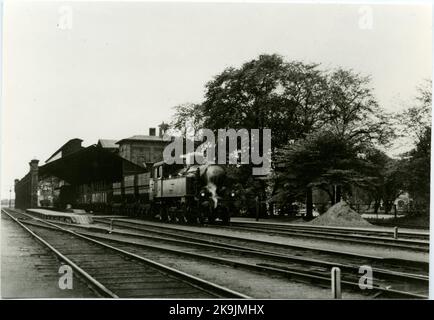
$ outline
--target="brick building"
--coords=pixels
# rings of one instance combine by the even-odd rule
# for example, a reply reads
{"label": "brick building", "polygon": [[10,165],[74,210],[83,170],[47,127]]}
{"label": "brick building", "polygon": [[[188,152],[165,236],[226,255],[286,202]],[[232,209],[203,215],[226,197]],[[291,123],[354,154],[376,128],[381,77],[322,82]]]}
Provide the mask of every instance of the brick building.
{"label": "brick building", "polygon": [[160,128],[158,137],[156,134],[156,128],[149,128],[149,135],[135,135],[131,137],[120,140],[116,142],[119,147],[119,155],[124,158],[136,164],[147,168],[151,168],[153,164],[163,160],[163,151],[166,145],[172,140],[163,138],[164,131]]}

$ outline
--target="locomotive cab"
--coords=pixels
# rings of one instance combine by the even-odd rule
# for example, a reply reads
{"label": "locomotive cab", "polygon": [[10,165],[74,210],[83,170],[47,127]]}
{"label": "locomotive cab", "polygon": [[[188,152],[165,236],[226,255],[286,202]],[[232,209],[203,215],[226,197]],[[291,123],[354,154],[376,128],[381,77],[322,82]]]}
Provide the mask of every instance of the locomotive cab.
{"label": "locomotive cab", "polygon": [[195,177],[183,174],[184,165],[169,165],[163,162],[155,163],[152,170],[153,176],[150,186],[150,193],[153,201],[154,209],[157,218],[164,221],[183,222],[196,222],[196,210],[194,210],[194,198],[196,191]]}
{"label": "locomotive cab", "polygon": [[163,178],[170,178],[170,177],[178,175],[179,171],[183,169],[185,165],[181,164],[175,164],[169,165],[164,162],[165,161],[161,161],[154,164],[152,170],[152,178],[160,179]]}

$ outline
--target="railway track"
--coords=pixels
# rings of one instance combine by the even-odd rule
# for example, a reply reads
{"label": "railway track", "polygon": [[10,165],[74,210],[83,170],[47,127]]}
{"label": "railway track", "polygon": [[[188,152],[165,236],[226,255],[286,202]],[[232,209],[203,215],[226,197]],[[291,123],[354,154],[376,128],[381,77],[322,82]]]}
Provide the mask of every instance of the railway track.
{"label": "railway track", "polygon": [[416,232],[424,232],[429,233],[429,223],[425,226],[415,223],[402,223],[398,221],[389,221],[389,219],[366,218],[367,221],[376,226],[381,227],[385,227],[392,228],[396,226],[400,228],[412,229]]}
{"label": "railway track", "polygon": [[[346,227],[330,226],[312,225],[294,224],[296,223],[288,224],[290,223],[282,224],[271,222],[239,221],[232,221],[230,225],[237,226],[247,226],[249,227],[254,226],[264,228],[270,228],[278,230],[294,230],[318,232],[327,232],[335,234],[363,235],[368,236],[377,237],[381,239],[386,238],[396,240],[394,237],[394,230],[387,230],[384,228],[362,228]],[[429,241],[429,230],[404,230],[398,229],[398,235],[400,239],[417,239],[427,241]],[[391,229],[395,226],[388,225],[389,229]]]}
{"label": "railway track", "polygon": [[122,219],[95,218],[95,221],[108,225],[124,228],[136,231],[154,234],[158,237],[166,237],[198,242],[223,245],[229,247],[241,248],[256,251],[271,251],[275,253],[288,254],[289,251],[293,256],[317,258],[333,263],[338,259],[357,265],[365,264],[380,268],[386,267],[386,268],[400,272],[421,273],[427,275],[429,266],[428,263],[411,260],[407,260],[359,254],[350,252],[322,249],[312,247],[278,243],[252,239],[242,238],[238,236],[231,236],[219,234],[213,234],[201,231],[184,230],[173,225],[163,224],[148,223],[144,221],[133,221]]}
{"label": "railway track", "polygon": [[345,229],[326,227],[313,228],[306,226],[287,226],[271,224],[247,223],[231,222],[231,226],[218,226],[221,228],[232,230],[238,230],[251,231],[284,236],[299,237],[306,237],[316,239],[320,239],[342,241],[358,244],[362,244],[400,249],[423,252],[429,252],[429,240],[411,239],[395,239],[391,237],[386,233],[388,236],[380,236],[371,230],[372,231],[364,231],[360,229]]}
{"label": "railway track", "polygon": [[116,298],[230,298],[249,298],[248,296],[177,270],[138,255],[113,245],[74,232],[42,220],[29,218],[29,215],[16,212],[8,212],[4,209],[0,210],[13,220],[49,249],[62,261],[67,264],[95,290],[101,297]]}
{"label": "railway track", "polygon": [[[312,282],[323,285],[330,285],[330,269],[334,266],[340,267],[343,272],[343,285],[350,290],[360,290],[358,283],[358,266],[345,263],[330,262],[277,253],[269,251],[247,248],[230,244],[211,244],[207,241],[193,238],[176,239],[168,237],[161,233],[155,233],[154,236],[111,230],[110,237],[101,233],[97,234],[93,231],[80,231],[83,227],[72,226],[79,234],[123,247],[127,250],[132,250],[132,246],[139,248],[135,250],[154,250],[183,257],[187,256],[199,260],[206,260],[259,272],[282,275],[288,277]],[[376,284],[371,292],[375,292],[374,296],[388,297],[425,298],[428,286],[428,277],[424,275],[406,273],[382,269],[374,268],[375,279]]]}

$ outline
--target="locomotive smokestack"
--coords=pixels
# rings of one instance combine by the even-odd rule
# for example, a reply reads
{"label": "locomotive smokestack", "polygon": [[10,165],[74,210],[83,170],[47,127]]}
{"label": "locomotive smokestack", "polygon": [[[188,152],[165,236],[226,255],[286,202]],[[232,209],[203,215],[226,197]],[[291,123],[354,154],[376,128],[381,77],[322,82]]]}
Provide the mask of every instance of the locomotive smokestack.
{"label": "locomotive smokestack", "polygon": [[149,128],[149,135],[151,136],[155,136],[156,134],[156,128]]}

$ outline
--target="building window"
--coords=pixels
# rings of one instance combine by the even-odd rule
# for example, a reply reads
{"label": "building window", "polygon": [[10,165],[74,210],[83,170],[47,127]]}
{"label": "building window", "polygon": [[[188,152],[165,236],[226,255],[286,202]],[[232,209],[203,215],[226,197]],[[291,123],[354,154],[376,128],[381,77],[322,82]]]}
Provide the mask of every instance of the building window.
{"label": "building window", "polygon": [[143,151],[144,161],[145,162],[150,163],[148,162],[152,162],[151,157],[151,151],[149,147],[145,147]]}

